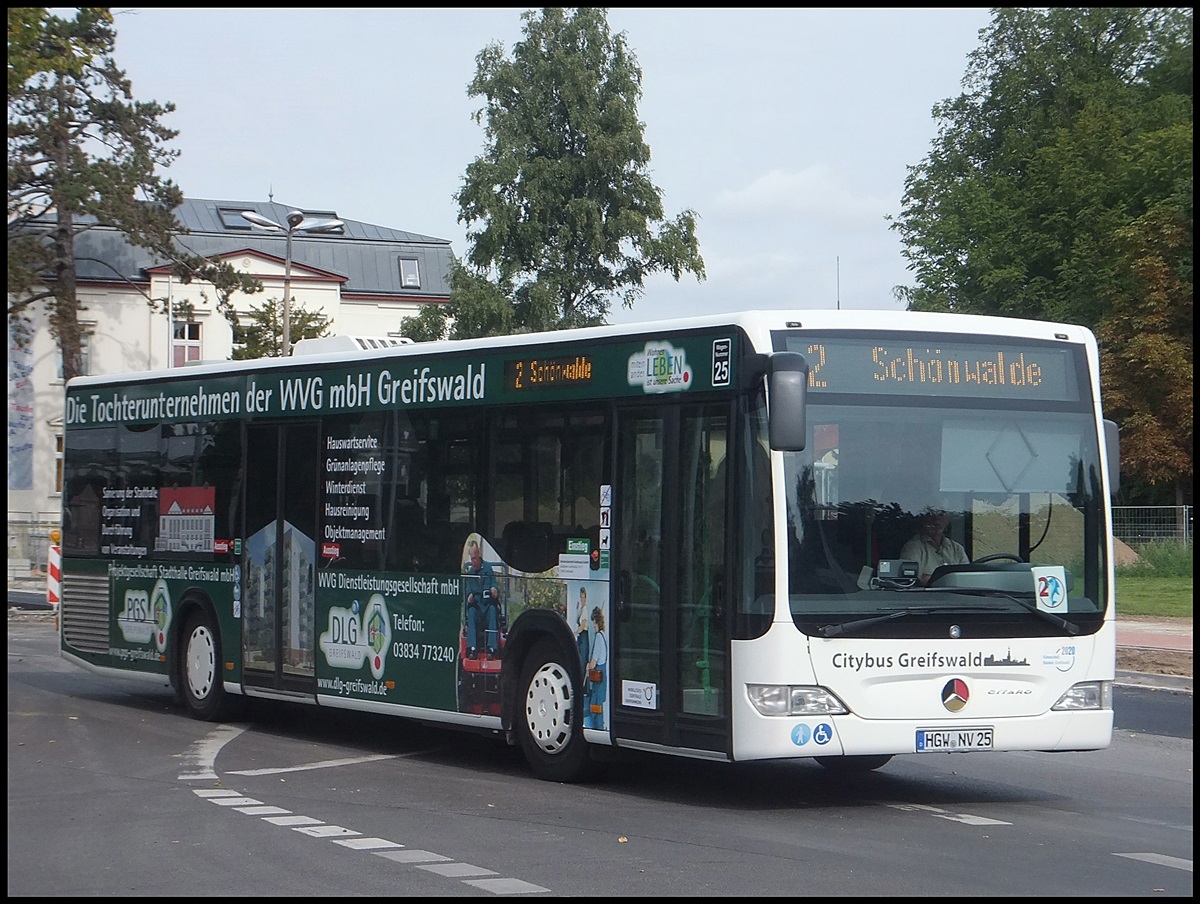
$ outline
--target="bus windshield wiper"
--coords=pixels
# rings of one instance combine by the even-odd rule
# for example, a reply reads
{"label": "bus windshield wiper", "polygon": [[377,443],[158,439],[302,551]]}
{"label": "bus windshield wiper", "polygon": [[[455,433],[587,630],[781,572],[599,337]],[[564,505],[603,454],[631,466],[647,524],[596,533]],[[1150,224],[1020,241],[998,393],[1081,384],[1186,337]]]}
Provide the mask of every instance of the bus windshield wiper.
{"label": "bus windshield wiper", "polygon": [[895,610],[885,615],[860,619],[824,626],[817,631],[822,637],[832,637],[866,628],[874,625],[906,616],[920,614],[929,614],[932,610],[928,608],[907,608]]}
{"label": "bus windshield wiper", "polygon": [[1030,601],[999,590],[974,590],[963,588],[942,588],[943,592],[1004,598],[1016,603],[1024,609],[1036,615],[1044,620],[1061,628],[1072,636],[1081,633],[1081,628],[1073,622],[1039,608],[1036,604]]}

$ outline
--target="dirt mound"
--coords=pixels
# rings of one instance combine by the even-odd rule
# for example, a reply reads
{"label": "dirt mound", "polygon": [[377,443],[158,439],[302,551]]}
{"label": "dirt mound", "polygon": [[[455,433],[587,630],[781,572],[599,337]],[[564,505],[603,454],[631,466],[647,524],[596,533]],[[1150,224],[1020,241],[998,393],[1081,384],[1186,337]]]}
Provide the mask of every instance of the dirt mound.
{"label": "dirt mound", "polygon": [[1134,648],[1117,648],[1116,665],[1118,670],[1142,672],[1154,674],[1193,677],[1193,655],[1191,651],[1180,651]]}

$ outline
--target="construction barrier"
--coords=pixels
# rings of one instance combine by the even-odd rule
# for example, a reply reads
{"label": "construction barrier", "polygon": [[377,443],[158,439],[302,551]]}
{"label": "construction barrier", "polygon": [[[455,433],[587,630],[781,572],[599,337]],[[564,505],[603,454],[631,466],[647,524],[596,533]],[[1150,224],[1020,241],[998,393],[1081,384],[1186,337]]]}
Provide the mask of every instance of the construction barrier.
{"label": "construction barrier", "polygon": [[53,608],[57,609],[61,600],[61,546],[53,544],[49,546],[47,572],[47,602]]}

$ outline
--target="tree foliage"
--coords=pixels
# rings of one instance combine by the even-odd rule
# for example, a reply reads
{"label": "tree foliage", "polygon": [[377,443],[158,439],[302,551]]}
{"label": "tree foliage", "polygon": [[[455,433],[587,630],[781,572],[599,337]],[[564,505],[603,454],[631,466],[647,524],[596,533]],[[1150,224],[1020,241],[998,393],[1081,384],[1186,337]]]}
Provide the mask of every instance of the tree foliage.
{"label": "tree foliage", "polygon": [[892,226],[900,233],[916,285],[895,290],[910,309],[1003,315],[1079,323],[1096,331],[1102,348],[1105,405],[1122,426],[1123,471],[1149,484],[1189,482],[1191,477],[1192,185],[1192,10],[1179,8],[998,8],[969,61],[962,94],[933,107],[939,131],[926,158],[908,170],[901,214]]}
{"label": "tree foliage", "polygon": [[416,341],[430,341],[451,338],[475,338],[516,333],[517,313],[512,303],[486,275],[471,270],[454,261],[447,279],[451,289],[451,301],[445,305],[429,303],[422,306],[417,316],[402,319],[402,333]]}
{"label": "tree foliage", "polygon": [[[235,360],[251,359],[265,357],[281,357],[283,353],[282,330],[282,303],[272,298],[266,300],[259,307],[251,306],[245,322],[236,322],[233,329],[234,349],[231,358]],[[320,312],[310,312],[293,302],[289,309],[289,337],[293,343],[301,339],[316,338],[327,335],[331,320]]]}
{"label": "tree foliage", "polygon": [[[112,59],[115,41],[112,13],[106,8],[78,8],[69,20],[41,8],[9,8],[8,171],[8,314],[10,321],[23,322],[36,305],[47,304],[50,330],[61,348],[65,379],[80,375],[82,334],[77,286],[76,237],[99,226],[113,227],[136,247],[145,248],[170,261],[183,282],[201,279],[214,283],[229,318],[228,296],[234,291],[253,291],[262,285],[219,261],[210,261],[175,245],[181,229],[172,212],[184,198],[178,186],[158,173],[179,155],[168,144],[178,134],[160,121],[175,106],[133,100],[130,82]],[[164,307],[159,299],[147,299],[153,306]]]}
{"label": "tree foliage", "polygon": [[[468,165],[457,199],[460,221],[468,226],[467,273],[458,274],[445,314],[455,336],[565,328],[603,323],[615,299],[629,308],[643,292],[646,276],[667,271],[677,280],[687,271],[702,281],[705,270],[695,233],[696,213],[686,209],[673,220],[665,221],[661,193],[647,175],[650,154],[638,116],[642,74],[624,36],[609,32],[606,9],[546,9],[524,12],[523,40],[515,45],[510,59],[499,44],[489,45],[476,56],[476,73],[467,93],[486,102],[474,117],[486,129],[486,151]],[[479,279],[493,283],[491,292]]]}
{"label": "tree foliage", "polygon": [[[1173,208],[1154,210],[1119,232],[1134,271],[1134,281],[1128,290],[1113,291],[1109,312],[1100,325],[1098,336],[1106,352],[1100,360],[1107,415],[1121,423],[1122,468],[1138,476],[1140,483],[1171,486],[1175,495],[1169,504],[1186,504],[1183,482],[1190,484],[1193,474],[1193,315],[1190,259],[1191,221],[1183,222]],[[1185,272],[1175,264],[1184,256],[1190,261]]]}

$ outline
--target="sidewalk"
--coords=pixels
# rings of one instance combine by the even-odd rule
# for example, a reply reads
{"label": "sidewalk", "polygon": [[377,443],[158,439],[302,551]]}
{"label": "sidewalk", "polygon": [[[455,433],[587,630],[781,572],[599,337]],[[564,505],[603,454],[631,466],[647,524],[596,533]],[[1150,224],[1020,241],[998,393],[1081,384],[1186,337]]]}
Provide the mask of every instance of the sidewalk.
{"label": "sidewalk", "polygon": [[1134,619],[1122,619],[1118,613],[1117,626],[1117,646],[1193,652],[1193,631],[1191,619],[1152,620]]}
{"label": "sidewalk", "polygon": [[[1153,620],[1139,617],[1122,619],[1118,612],[1117,627],[1117,646],[1119,653],[1124,650],[1127,659],[1136,657],[1151,660],[1162,655],[1177,656],[1181,661],[1186,653],[1188,664],[1193,650],[1193,618]],[[1171,691],[1193,692],[1193,678],[1190,674],[1186,676],[1163,674],[1147,671],[1117,670],[1115,683]]]}

